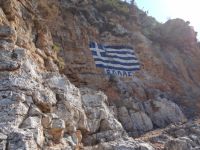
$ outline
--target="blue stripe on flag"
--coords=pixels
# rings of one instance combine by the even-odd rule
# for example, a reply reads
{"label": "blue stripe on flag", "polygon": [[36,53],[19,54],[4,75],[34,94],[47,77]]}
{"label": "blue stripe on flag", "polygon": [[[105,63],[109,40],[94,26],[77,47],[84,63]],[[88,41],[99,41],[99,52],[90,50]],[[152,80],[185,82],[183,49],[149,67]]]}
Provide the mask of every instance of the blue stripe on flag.
{"label": "blue stripe on flag", "polygon": [[[120,56],[122,57],[118,56],[109,56],[109,54],[106,55],[106,52],[100,52],[101,57],[110,58],[116,58],[125,60],[129,61],[127,60],[138,60],[134,55],[130,57],[124,57]],[[98,56],[96,51],[91,50],[92,54],[93,55]]]}
{"label": "blue stripe on flag", "polygon": [[125,63],[117,61],[111,60],[103,60],[100,58],[94,58],[95,61],[100,61],[106,63],[117,64],[126,66],[130,66],[139,65],[139,63],[128,63],[130,62]]}
{"label": "blue stripe on flag", "polygon": [[130,46],[120,45],[117,46],[107,45],[103,47],[107,48],[118,49],[134,49]]}
{"label": "blue stripe on flag", "polygon": [[135,55],[134,52],[122,51],[106,51],[107,53],[111,53],[124,54],[128,54]]}

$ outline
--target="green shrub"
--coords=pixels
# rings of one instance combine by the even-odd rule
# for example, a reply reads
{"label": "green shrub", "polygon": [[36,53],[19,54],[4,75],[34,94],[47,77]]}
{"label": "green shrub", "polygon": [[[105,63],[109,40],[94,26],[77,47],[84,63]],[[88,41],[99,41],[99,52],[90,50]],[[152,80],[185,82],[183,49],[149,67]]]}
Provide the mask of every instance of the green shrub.
{"label": "green shrub", "polygon": [[57,60],[57,64],[58,66],[60,71],[63,71],[65,67],[65,62],[63,58],[62,57],[58,57]]}
{"label": "green shrub", "polygon": [[[65,62],[63,58],[59,56],[58,56],[56,60],[55,61],[60,71],[63,71],[65,66]],[[56,52],[57,55],[59,55],[59,51],[60,52],[62,48],[57,44],[53,44],[52,49],[55,53]]]}
{"label": "green shrub", "polygon": [[58,53],[59,53],[59,52],[61,49],[61,47],[57,44],[53,44],[52,49],[54,51]]}
{"label": "green shrub", "polygon": [[126,3],[119,0],[103,0],[104,5],[106,5],[110,7],[111,8],[115,9],[115,10],[125,14],[128,14],[129,12],[129,7],[127,3],[126,5]]}

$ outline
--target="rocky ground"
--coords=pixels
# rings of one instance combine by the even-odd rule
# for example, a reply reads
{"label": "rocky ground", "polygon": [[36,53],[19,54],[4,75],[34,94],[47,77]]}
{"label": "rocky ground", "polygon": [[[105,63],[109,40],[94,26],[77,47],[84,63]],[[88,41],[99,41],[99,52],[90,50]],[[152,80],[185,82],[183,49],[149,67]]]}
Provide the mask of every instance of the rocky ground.
{"label": "rocky ground", "polygon": [[141,137],[138,138],[138,140],[142,140],[148,142],[150,142],[155,149],[162,150],[162,149],[169,150],[196,150],[200,149],[199,133],[200,129],[200,120],[198,119],[196,120],[186,122],[188,123],[183,123],[173,124],[163,129],[158,129],[141,136]]}
{"label": "rocky ground", "polygon": [[[164,24],[160,24],[133,5],[125,3],[108,3],[111,1],[80,0],[35,0],[31,1],[25,0],[0,0],[0,123],[0,150],[35,150],[39,149],[50,150],[77,150],[81,149],[90,150],[152,150],[156,149],[175,150],[195,150],[200,149],[200,131],[199,120],[189,121],[199,116],[199,60],[200,52],[196,38],[196,33],[185,21],[178,19],[169,21]],[[88,47],[89,40],[95,40],[100,42],[126,44],[134,46],[141,62],[141,71],[137,72],[133,78],[125,79],[105,76],[95,65]]]}

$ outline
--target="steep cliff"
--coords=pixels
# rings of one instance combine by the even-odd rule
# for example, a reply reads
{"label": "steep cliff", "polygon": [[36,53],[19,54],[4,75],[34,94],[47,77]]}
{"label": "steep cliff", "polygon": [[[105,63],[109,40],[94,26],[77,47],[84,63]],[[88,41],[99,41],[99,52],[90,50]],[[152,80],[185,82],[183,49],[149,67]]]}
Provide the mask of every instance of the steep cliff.
{"label": "steep cliff", "polygon": [[[159,95],[174,101],[180,105],[188,116],[198,114],[199,106],[199,73],[200,67],[198,60],[200,53],[196,38],[196,34],[192,27],[189,26],[188,23],[180,19],[170,20],[164,24],[160,24],[154,19],[148,16],[134,5],[129,5],[125,3],[116,6],[117,1],[112,2],[106,1],[85,0],[81,1],[76,0],[72,1],[43,1],[35,3],[35,9],[39,12],[35,13],[38,17],[37,21],[43,26],[47,26],[52,36],[55,47],[60,50],[59,54],[66,62],[62,73],[66,74],[72,83],[79,87],[84,86],[91,87],[97,89],[103,90],[109,98],[110,104],[114,101],[123,101],[122,99],[130,97],[143,101],[154,98]],[[131,79],[113,79],[105,75],[101,69],[96,68],[90,52],[88,48],[88,44],[90,40],[108,44],[121,44],[133,46],[138,56],[141,63],[141,71],[137,72]],[[36,47],[44,49],[45,44],[40,42],[41,40],[45,42],[44,37],[49,35],[42,30],[39,35],[35,37]]]}
{"label": "steep cliff", "polygon": [[[189,119],[199,116],[200,105],[199,101],[200,61],[200,49],[197,42],[195,30],[184,21],[180,19],[170,20],[163,24],[158,23],[154,18],[147,16],[145,12],[139,10],[137,6],[118,1],[106,0],[99,1],[94,0],[0,0],[0,84],[0,149],[49,149],[53,150],[62,149],[89,149],[94,150],[113,149],[158,149],[154,143],[163,143],[163,148],[170,149],[183,148],[190,149],[199,147],[199,127],[198,122],[184,125],[180,124],[177,128],[166,129],[167,135],[160,135],[155,142],[145,138],[146,143],[140,140],[135,140],[130,137],[138,137],[142,134],[157,128],[163,128],[172,123],[185,122]],[[105,75],[103,71],[96,67],[88,46],[90,40],[108,44],[120,44],[133,46],[141,64],[141,70],[137,72],[130,78],[122,78]],[[162,141],[162,136],[170,137]],[[173,136],[171,130],[178,132]],[[191,141],[187,145],[187,140]]]}

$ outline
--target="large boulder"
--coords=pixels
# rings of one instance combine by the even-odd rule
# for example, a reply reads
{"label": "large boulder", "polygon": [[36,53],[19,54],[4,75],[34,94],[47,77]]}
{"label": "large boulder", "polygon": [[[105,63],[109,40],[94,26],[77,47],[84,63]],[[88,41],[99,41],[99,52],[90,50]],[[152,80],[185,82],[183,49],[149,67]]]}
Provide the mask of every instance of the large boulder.
{"label": "large boulder", "polygon": [[120,107],[118,110],[118,117],[123,126],[127,132],[128,132],[130,136],[137,136],[143,133],[153,129],[153,125],[151,120],[147,115],[147,114],[141,111],[128,110],[126,107]]}
{"label": "large boulder", "polygon": [[7,146],[6,148],[10,150],[18,150],[22,149],[27,150],[38,150],[38,147],[35,141],[34,142],[34,137],[32,132],[28,131],[21,130],[17,131],[16,131],[10,134],[9,133]]}
{"label": "large boulder", "polygon": [[168,141],[165,145],[165,150],[192,150],[192,147],[190,143],[189,144],[187,140],[182,140],[184,139],[180,140],[182,139],[175,139]]}
{"label": "large boulder", "polygon": [[186,121],[186,118],[181,110],[178,106],[178,105],[164,98],[159,98],[156,100],[150,100],[146,102],[143,103],[143,109],[148,115],[151,119],[155,127],[165,127],[169,124],[171,123],[184,122]]}
{"label": "large boulder", "polygon": [[87,145],[92,145],[98,143],[102,141],[112,141],[124,135],[124,130],[121,124],[114,116],[108,106],[108,103],[107,98],[105,94],[99,91],[92,90],[87,88],[82,88],[81,91],[83,107],[86,113],[88,125],[89,125],[89,131],[85,136],[83,142]]}

